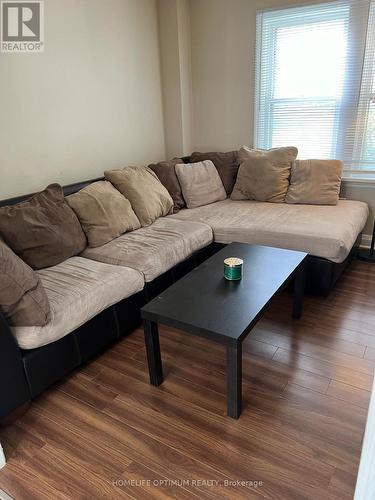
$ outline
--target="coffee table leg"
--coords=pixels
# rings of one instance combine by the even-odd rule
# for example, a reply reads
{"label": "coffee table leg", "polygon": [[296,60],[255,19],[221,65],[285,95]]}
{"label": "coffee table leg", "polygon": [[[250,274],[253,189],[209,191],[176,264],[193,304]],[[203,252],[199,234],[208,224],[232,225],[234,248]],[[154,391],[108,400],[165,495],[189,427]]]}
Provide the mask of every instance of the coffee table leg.
{"label": "coffee table leg", "polygon": [[304,262],[303,262],[297,272],[295,278],[294,286],[293,309],[292,317],[295,319],[300,319],[302,312],[304,294],[305,286],[305,273],[306,267]]}
{"label": "coffee table leg", "polygon": [[238,419],[241,413],[242,403],[242,344],[240,343],[234,345],[228,345],[226,349],[227,357],[227,415],[235,419]]}
{"label": "coffee table leg", "polygon": [[149,371],[150,383],[155,386],[159,386],[163,381],[163,374],[161,357],[160,348],[158,326],[155,322],[148,320],[144,320],[144,333],[147,355],[148,365]]}

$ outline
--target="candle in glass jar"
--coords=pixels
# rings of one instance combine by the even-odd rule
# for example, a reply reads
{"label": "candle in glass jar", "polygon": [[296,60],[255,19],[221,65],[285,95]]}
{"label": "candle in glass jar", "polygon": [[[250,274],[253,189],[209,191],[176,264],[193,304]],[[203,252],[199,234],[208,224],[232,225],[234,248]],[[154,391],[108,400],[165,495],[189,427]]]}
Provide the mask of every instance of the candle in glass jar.
{"label": "candle in glass jar", "polygon": [[243,264],[243,260],[239,258],[232,257],[224,260],[224,275],[225,279],[232,281],[235,280],[239,280],[242,278]]}

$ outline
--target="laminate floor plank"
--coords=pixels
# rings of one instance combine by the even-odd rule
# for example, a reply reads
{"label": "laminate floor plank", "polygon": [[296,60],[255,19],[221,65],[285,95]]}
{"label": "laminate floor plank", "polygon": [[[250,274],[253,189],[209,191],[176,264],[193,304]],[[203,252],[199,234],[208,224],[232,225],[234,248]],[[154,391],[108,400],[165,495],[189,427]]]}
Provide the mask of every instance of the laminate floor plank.
{"label": "laminate floor plank", "polygon": [[357,405],[365,409],[368,408],[371,395],[371,392],[366,390],[360,389],[344,383],[331,380],[330,384],[327,390],[327,395],[331,396],[338,399]]}
{"label": "laminate floor plank", "polygon": [[279,348],[272,359],[285,364],[292,368],[296,368],[301,369],[336,380],[361,389],[371,390],[374,378],[373,375],[352,369],[342,365],[338,365],[334,363],[304,355],[299,354],[298,351],[291,351]]}
{"label": "laminate floor plank", "polygon": [[375,348],[368,346],[367,346],[364,357],[367,359],[375,361]]}
{"label": "laminate floor plank", "polygon": [[375,369],[375,268],[357,260],[344,274],[328,298],[308,296],[305,300],[303,316],[299,321],[291,319],[292,295],[287,291],[278,296],[243,345],[243,411],[238,421],[226,417],[226,360],[224,346],[165,327],[159,327],[165,382],[159,387],[150,386],[142,328],[136,330],[35,400],[28,411],[13,424],[0,430],[0,439],[8,459],[7,466],[0,471],[0,487],[16,500],[117,498],[146,499],[200,499],[345,500],[353,497],[369,398]]}

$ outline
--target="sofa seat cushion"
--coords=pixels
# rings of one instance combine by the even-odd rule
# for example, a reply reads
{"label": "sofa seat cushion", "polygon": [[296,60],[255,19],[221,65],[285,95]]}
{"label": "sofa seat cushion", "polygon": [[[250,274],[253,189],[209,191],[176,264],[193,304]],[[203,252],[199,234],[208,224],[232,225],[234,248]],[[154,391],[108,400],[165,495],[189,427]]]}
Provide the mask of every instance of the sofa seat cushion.
{"label": "sofa seat cushion", "polygon": [[212,230],[208,225],[196,222],[182,221],[168,217],[159,219],[150,226],[125,234],[98,248],[87,248],[81,255],[87,258],[114,265],[131,267],[143,273],[146,283],[151,281],[187,258],[196,251],[210,244],[213,239]]}
{"label": "sofa seat cushion", "polygon": [[185,209],[170,217],[180,219],[207,223],[213,228],[215,241],[222,243],[240,242],[264,245],[301,251],[339,263],[345,260],[359,235],[365,226],[369,213],[367,204],[359,201],[341,200],[334,206],[276,204],[264,202],[250,201],[235,201],[227,199],[210,205],[189,210]]}
{"label": "sofa seat cushion", "polygon": [[73,257],[60,264],[37,272],[47,294],[51,310],[51,320],[43,327],[18,327],[12,328],[20,347],[24,349],[33,349],[57,341],[71,332],[108,307],[142,290],[144,286],[143,276],[133,269],[125,267],[121,268],[96,262],[80,257]]}

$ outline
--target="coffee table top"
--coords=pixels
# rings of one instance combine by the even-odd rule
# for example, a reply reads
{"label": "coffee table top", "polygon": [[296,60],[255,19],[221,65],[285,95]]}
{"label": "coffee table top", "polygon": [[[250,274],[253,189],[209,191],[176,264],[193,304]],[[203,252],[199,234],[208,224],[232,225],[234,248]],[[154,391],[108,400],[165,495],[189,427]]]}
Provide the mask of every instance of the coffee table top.
{"label": "coffee table top", "polygon": [[[141,309],[142,318],[171,326],[196,335],[212,339],[225,344],[232,344],[241,340],[253,327],[270,301],[293,276],[308,254],[302,252],[233,242],[225,247],[167,289]],[[243,279],[238,281],[228,281],[223,277],[224,259],[229,257],[238,257],[243,259]]]}

